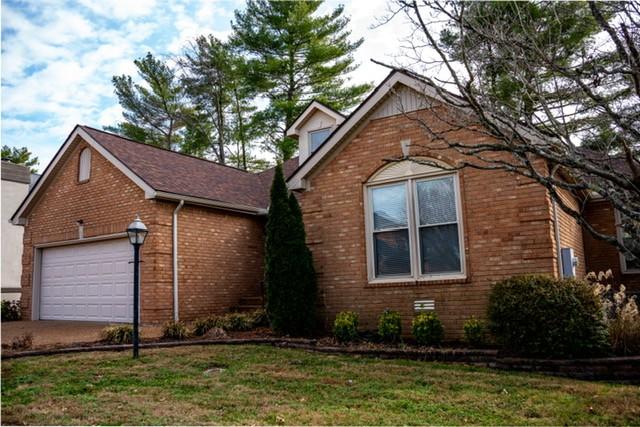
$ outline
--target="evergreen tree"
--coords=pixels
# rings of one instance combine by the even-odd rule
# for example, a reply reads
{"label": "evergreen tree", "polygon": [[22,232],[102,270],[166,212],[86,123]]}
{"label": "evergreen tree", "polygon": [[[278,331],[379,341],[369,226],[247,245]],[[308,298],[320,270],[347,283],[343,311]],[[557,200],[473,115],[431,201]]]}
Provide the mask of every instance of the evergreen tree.
{"label": "evergreen tree", "polygon": [[363,95],[371,88],[371,84],[349,85],[348,74],[357,68],[352,55],[364,40],[349,41],[350,31],[345,29],[349,23],[349,18],[343,16],[344,6],[339,6],[326,16],[316,14],[322,1],[307,1],[285,2],[262,0],[248,0],[245,11],[236,11],[232,42],[245,52],[248,59],[247,76],[250,82],[269,102],[267,108],[258,113],[258,118],[270,130],[271,140],[265,141],[265,146],[283,159],[291,158],[296,149],[296,141],[285,137],[284,132],[310,100],[317,99],[339,110],[347,109],[359,103]]}
{"label": "evergreen tree", "polygon": [[1,150],[1,154],[2,160],[8,161],[12,163],[29,167],[32,173],[37,173],[37,168],[35,167],[39,164],[38,157],[32,157],[32,153],[28,149],[27,147],[23,147],[19,148],[15,147],[10,147],[7,145],[3,145]]}
{"label": "evergreen tree", "polygon": [[287,194],[287,189],[281,165],[276,166],[272,186],[269,213],[266,228],[265,257],[265,278],[267,294],[267,312],[272,326],[275,331],[292,335],[304,335],[312,332],[315,319],[316,288],[314,271],[311,262],[311,255],[304,241],[304,228],[299,207],[295,198],[291,199]]}
{"label": "evergreen tree", "polygon": [[170,149],[178,149],[182,141],[181,131],[185,125],[183,120],[185,105],[183,90],[175,71],[166,63],[156,58],[149,52],[145,57],[135,60],[135,64],[138,69],[138,75],[145,82],[141,84],[135,83],[130,75],[113,76],[114,91],[124,111],[123,115],[126,121],[105,128],[136,140]]}

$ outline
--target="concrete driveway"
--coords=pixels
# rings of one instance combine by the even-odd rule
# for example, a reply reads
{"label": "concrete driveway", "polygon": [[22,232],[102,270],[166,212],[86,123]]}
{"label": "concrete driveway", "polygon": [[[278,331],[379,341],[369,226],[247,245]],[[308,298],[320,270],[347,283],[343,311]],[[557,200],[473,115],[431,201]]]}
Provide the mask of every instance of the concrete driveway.
{"label": "concrete driveway", "polygon": [[[95,342],[101,340],[101,330],[110,324],[109,323],[76,321],[62,321],[41,320],[37,321],[24,321],[2,322],[1,327],[1,340],[2,344],[10,344],[14,338],[20,336],[30,333],[33,338],[33,348],[56,347],[67,347],[75,344]],[[161,334],[161,326],[141,326],[142,334],[142,338],[158,338]]]}

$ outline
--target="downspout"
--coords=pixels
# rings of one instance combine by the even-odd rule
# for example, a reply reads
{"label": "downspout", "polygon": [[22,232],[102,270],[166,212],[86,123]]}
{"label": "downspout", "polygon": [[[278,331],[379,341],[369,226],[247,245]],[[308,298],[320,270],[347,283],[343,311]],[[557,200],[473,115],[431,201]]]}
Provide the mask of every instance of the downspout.
{"label": "downspout", "polygon": [[557,202],[552,199],[553,205],[553,213],[554,227],[556,246],[557,259],[558,269],[558,277],[563,279],[563,267],[561,255],[561,250],[560,233],[558,221],[557,208]]}
{"label": "downspout", "polygon": [[173,221],[172,225],[173,239],[172,251],[173,269],[173,313],[174,321],[178,321],[179,319],[178,280],[178,214],[184,204],[184,200],[181,200],[173,212]]}

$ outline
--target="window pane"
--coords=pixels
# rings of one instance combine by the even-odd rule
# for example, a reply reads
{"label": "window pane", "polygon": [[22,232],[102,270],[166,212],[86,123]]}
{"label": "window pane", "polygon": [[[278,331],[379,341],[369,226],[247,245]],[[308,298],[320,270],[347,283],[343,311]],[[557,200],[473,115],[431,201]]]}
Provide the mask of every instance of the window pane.
{"label": "window pane", "polygon": [[398,230],[394,231],[384,232],[374,234],[375,259],[375,270],[376,276],[401,275],[408,275],[411,273],[410,260],[409,237],[408,230]]}
{"label": "window pane", "polygon": [[453,177],[449,176],[444,178],[425,181],[417,182],[417,190],[420,221],[420,225],[425,225],[452,222],[457,222],[456,213],[454,184]]}
{"label": "window pane", "polygon": [[327,128],[319,130],[310,132],[309,131],[309,135],[311,152],[313,152],[322,145],[331,133],[332,128]]}
{"label": "window pane", "polygon": [[459,243],[458,234],[458,226],[456,224],[420,228],[420,240],[422,273],[426,274],[452,272],[461,272]]}
{"label": "window pane", "polygon": [[390,228],[407,227],[406,196],[406,185],[403,183],[395,185],[371,189],[372,199],[374,223],[374,230],[381,230]]}
{"label": "window pane", "polygon": [[625,260],[626,270],[640,270],[640,243],[636,241],[630,237],[625,233],[623,244],[632,251],[635,256],[634,260],[630,254],[624,254]]}

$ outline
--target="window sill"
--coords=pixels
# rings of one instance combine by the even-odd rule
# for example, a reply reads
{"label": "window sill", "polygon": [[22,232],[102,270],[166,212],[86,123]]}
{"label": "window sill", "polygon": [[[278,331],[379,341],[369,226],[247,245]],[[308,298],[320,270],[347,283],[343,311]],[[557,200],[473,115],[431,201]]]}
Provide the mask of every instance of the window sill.
{"label": "window sill", "polygon": [[443,285],[465,284],[470,283],[470,278],[464,275],[458,275],[456,276],[450,276],[427,278],[420,278],[416,279],[410,278],[382,279],[376,279],[368,281],[366,287],[370,288],[381,287],[391,287],[395,286],[399,287],[418,286]]}
{"label": "window sill", "polygon": [[632,269],[634,270],[621,270],[622,275],[640,275],[640,270],[636,269]]}

